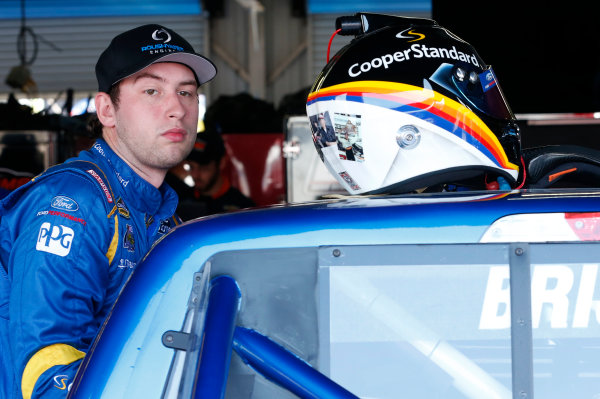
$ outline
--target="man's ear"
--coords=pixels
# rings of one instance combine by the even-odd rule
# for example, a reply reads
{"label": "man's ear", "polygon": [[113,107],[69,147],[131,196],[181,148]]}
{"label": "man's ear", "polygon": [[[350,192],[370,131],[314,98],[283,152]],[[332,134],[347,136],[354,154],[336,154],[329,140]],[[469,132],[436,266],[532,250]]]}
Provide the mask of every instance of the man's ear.
{"label": "man's ear", "polygon": [[225,169],[229,160],[228,154],[224,154],[220,160],[219,160],[217,165],[220,171],[226,170]]}
{"label": "man's ear", "polygon": [[97,116],[100,122],[106,127],[115,127],[115,108],[108,94],[103,92],[98,92],[95,97],[95,103]]}

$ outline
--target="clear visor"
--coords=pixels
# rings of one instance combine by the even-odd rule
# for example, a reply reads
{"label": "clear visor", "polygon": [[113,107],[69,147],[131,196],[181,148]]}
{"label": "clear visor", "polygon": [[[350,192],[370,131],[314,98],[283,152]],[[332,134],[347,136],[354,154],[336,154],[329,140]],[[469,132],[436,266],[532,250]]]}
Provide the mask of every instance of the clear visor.
{"label": "clear visor", "polygon": [[448,64],[442,64],[430,78],[431,81],[436,83],[453,93],[467,105],[475,107],[479,111],[491,117],[499,119],[515,119],[505,99],[491,66],[482,71],[468,70]]}

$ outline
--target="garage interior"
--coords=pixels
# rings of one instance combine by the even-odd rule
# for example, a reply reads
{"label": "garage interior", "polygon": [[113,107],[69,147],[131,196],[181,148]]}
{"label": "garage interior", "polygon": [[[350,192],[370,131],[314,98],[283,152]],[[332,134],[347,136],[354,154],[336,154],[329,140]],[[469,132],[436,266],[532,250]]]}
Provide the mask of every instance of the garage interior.
{"label": "garage interior", "polygon": [[[338,191],[339,187],[318,169],[312,175],[298,174],[300,168],[293,163],[302,160],[302,153],[311,152],[296,136],[303,134],[306,96],[315,78],[326,63],[327,48],[338,17],[362,11],[431,18],[473,45],[487,63],[493,65],[509,102],[519,121],[524,148],[556,144],[577,144],[600,150],[600,26],[593,21],[592,5],[582,2],[570,2],[569,8],[531,3],[525,8],[516,2],[503,3],[501,8],[471,0],[456,3],[439,0],[424,1],[258,0],[181,0],[173,2],[150,0],[145,2],[106,0],[87,2],[28,0],[11,0],[0,3],[0,118],[0,169],[9,171],[1,177],[2,187],[12,189],[47,167],[65,160],[91,144],[85,123],[94,110],[92,101],[96,90],[94,66],[99,54],[110,39],[124,30],[146,23],[160,23],[176,30],[189,40],[197,51],[213,59],[218,69],[217,78],[201,89],[201,112],[204,116],[199,132],[209,123],[218,125],[234,161],[227,169],[235,185],[261,205],[309,200],[325,193]],[[331,53],[335,55],[352,37],[338,35],[331,41]],[[301,188],[314,187],[300,195]]]}

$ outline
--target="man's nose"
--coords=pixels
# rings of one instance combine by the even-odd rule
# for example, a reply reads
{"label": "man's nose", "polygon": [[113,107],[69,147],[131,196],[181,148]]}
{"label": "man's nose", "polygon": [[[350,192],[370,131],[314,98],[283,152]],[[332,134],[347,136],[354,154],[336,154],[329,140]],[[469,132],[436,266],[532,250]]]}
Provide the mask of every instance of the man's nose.
{"label": "man's nose", "polygon": [[180,119],[184,116],[186,112],[186,108],[182,102],[182,98],[180,97],[178,93],[172,93],[167,95],[166,104],[165,106],[169,117]]}

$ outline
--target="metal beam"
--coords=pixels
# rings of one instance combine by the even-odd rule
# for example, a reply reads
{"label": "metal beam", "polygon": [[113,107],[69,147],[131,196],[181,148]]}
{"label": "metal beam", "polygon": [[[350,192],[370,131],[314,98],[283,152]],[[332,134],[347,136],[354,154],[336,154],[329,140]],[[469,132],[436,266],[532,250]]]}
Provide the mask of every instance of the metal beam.
{"label": "metal beam", "polygon": [[531,279],[530,246],[525,243],[512,243],[509,248],[510,284],[511,318],[511,343],[512,365],[512,390],[514,399],[533,399],[533,356],[531,289]]}

